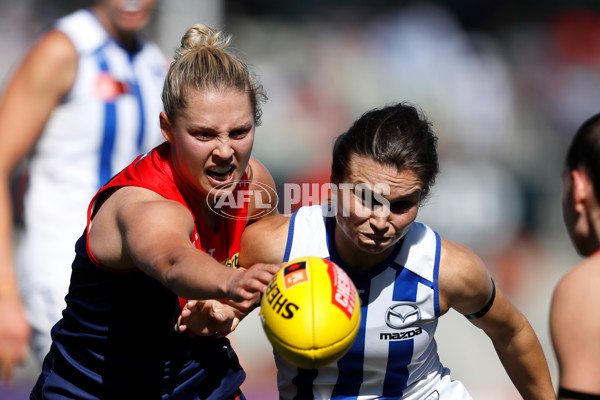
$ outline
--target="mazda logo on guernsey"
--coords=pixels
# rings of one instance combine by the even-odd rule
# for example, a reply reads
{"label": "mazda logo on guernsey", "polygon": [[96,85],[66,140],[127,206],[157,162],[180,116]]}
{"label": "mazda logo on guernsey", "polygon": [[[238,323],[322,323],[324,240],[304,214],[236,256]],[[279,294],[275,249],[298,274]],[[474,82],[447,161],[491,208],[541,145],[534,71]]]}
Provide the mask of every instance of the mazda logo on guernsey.
{"label": "mazda logo on guernsey", "polygon": [[386,315],[386,323],[390,328],[397,329],[402,329],[408,327],[412,325],[421,319],[420,312],[419,308],[415,305],[411,303],[396,303],[388,308]]}
{"label": "mazda logo on guernsey", "polygon": [[[235,181],[235,184],[238,189],[224,193],[215,196],[216,193],[222,189],[231,185],[231,184],[217,186],[211,189],[206,199],[208,207],[215,213],[220,216],[231,219],[256,219],[268,215],[276,209],[279,200],[274,189],[263,183],[246,180]],[[239,211],[247,207],[250,203],[254,205],[254,211],[252,215],[238,215]]]}

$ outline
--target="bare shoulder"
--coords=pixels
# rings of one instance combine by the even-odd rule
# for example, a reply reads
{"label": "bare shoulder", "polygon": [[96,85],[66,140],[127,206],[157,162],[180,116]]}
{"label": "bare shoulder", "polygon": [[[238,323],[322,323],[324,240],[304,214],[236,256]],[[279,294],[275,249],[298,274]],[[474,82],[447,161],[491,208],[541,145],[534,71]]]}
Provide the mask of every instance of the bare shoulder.
{"label": "bare shoulder", "polygon": [[[193,231],[194,226],[193,217],[189,209],[177,201],[168,199],[149,189],[143,187],[133,186],[125,186],[118,189],[109,196],[102,206],[106,215],[104,218],[115,222],[121,225],[128,225],[132,228],[142,227],[146,224],[160,225],[160,231],[165,231],[174,230],[182,232],[189,242],[189,236]],[[102,209],[98,213],[98,217],[101,217]]]}
{"label": "bare shoulder", "polygon": [[555,296],[563,297],[569,297],[576,292],[579,299],[582,295],[591,296],[590,300],[595,298],[600,299],[600,292],[597,288],[600,283],[600,253],[585,259],[574,267],[563,276],[557,285],[555,292]]}
{"label": "bare shoulder", "polygon": [[441,247],[439,277],[440,283],[449,288],[455,287],[467,286],[483,279],[488,279],[488,273],[483,261],[472,249],[453,241],[441,239]]}
{"label": "bare shoulder", "polygon": [[[166,247],[175,243],[183,243],[187,245],[194,226],[193,217],[186,207],[175,201],[166,199],[158,194],[146,188],[130,186],[124,186],[106,195],[98,205],[89,232],[89,238],[90,248],[97,259],[105,265],[114,268],[130,268],[133,262],[131,258],[133,254],[150,253],[160,248]],[[136,250],[144,246],[144,250]]]}
{"label": "bare shoulder", "polygon": [[77,72],[78,56],[71,42],[63,33],[56,31],[50,31],[40,38],[32,47],[16,70],[7,89],[7,95],[13,104],[11,112],[19,112],[18,108],[27,106],[36,112],[30,112],[31,118],[35,121],[45,118],[72,86]]}
{"label": "bare shoulder", "polygon": [[41,53],[55,60],[68,60],[72,61],[77,59],[76,49],[70,39],[62,32],[55,30],[50,30],[37,41],[32,49],[32,51]]}
{"label": "bare shoulder", "polygon": [[253,157],[251,157],[248,164],[250,168],[249,174],[251,175],[251,179],[260,181],[269,180],[273,180],[266,166],[257,159]]}
{"label": "bare shoulder", "polygon": [[60,81],[71,80],[67,83],[72,83],[72,79],[76,72],[78,55],[72,43],[68,37],[59,31],[52,30],[47,33],[36,42],[27,55],[24,61],[23,65],[25,69],[41,74],[45,72],[49,77],[53,75],[55,79],[58,77]]}
{"label": "bare shoulder", "polygon": [[[597,339],[600,335],[600,317],[598,317],[597,308],[600,303],[600,255],[596,254],[579,263],[563,276],[555,288],[552,298],[550,320],[550,325],[552,340],[561,371],[561,384],[566,386],[577,387],[581,390],[586,389],[590,392],[600,392],[600,382],[596,379],[600,374],[600,343]],[[587,386],[592,382],[598,382],[593,386]]]}
{"label": "bare shoulder", "polygon": [[72,86],[76,75],[77,67],[77,54],[69,39],[62,33],[51,31],[40,38],[30,50],[17,68],[8,82],[0,103],[0,163],[2,171],[11,170],[34,148],[52,111]]}
{"label": "bare shoulder", "polygon": [[467,314],[478,311],[490,298],[492,287],[489,274],[483,260],[471,249],[453,241],[442,239],[438,280],[440,295],[440,306],[443,314],[451,307],[462,313]]}
{"label": "bare shoulder", "polygon": [[263,186],[267,186],[275,190],[275,183],[273,178],[266,166],[252,156],[249,161],[247,170],[249,178],[252,182]]}
{"label": "bare shoulder", "polygon": [[289,229],[290,216],[278,214],[271,216],[265,217],[246,227],[241,239],[240,256],[240,266],[248,267],[256,263],[278,263],[282,262],[286,246],[288,229]]}
{"label": "bare shoulder", "polygon": [[249,188],[251,192],[248,213],[250,220],[253,221],[267,215],[274,215],[278,213],[277,208],[278,201],[275,183],[272,176],[266,167],[255,158],[251,158],[248,165],[247,173],[250,183]]}
{"label": "bare shoulder", "polygon": [[556,286],[553,294],[552,305],[552,319],[561,321],[564,323],[575,324],[580,327],[584,324],[589,324],[588,328],[592,328],[595,325],[598,332],[600,332],[600,318],[579,318],[583,315],[593,315],[597,314],[597,307],[600,302],[600,264],[600,255],[594,255],[575,266],[562,277]]}

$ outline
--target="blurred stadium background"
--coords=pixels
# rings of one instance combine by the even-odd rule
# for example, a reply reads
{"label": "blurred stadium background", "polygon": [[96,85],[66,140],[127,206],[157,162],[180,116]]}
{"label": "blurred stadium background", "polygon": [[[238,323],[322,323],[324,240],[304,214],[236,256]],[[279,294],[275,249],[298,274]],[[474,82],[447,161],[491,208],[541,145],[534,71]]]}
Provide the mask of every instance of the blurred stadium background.
{"label": "blurred stadium background", "polygon": [[[442,235],[472,247],[485,259],[497,283],[527,316],[542,342],[556,386],[557,368],[550,341],[547,316],[554,284],[578,259],[563,228],[560,210],[561,172],[566,145],[580,122],[600,110],[600,3],[590,0],[511,0],[481,2],[474,0],[429,1],[353,0],[253,1],[233,0],[159,0],[156,15],[147,33],[171,55],[184,31],[195,22],[207,23],[233,34],[233,51],[251,64],[270,97],[264,108],[263,125],[258,128],[254,155],[269,167],[278,184],[320,182],[328,180],[331,144],[362,112],[389,102],[408,101],[417,104],[431,120],[439,136],[441,174],[418,218],[436,228]],[[486,336],[453,311],[441,319],[437,336],[442,361],[452,370],[454,378],[463,381],[477,400],[519,399]],[[90,2],[66,0],[2,0],[0,9],[0,74],[3,84],[42,30],[55,18]],[[249,375],[244,387],[248,399],[276,399],[276,376],[270,349],[255,311],[232,336]],[[30,362],[20,369],[12,386],[0,386],[0,399],[25,399],[38,371]]]}

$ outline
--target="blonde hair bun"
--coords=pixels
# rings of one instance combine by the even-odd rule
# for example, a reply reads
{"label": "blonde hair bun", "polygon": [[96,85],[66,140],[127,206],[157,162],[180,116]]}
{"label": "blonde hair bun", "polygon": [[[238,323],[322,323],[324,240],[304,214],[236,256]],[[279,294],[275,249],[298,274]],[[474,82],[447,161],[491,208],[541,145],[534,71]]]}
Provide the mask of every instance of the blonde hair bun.
{"label": "blonde hair bun", "polygon": [[201,24],[196,24],[190,27],[181,40],[181,46],[176,50],[175,59],[177,60],[191,52],[197,52],[204,48],[209,49],[215,49],[223,52],[228,46],[232,36],[225,36],[210,26]]}

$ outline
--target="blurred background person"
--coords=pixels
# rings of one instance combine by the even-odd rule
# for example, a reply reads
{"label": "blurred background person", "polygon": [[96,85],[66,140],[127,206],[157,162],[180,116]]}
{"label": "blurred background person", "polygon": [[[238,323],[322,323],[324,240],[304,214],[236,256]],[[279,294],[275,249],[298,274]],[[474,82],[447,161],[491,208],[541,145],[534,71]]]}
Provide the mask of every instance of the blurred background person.
{"label": "blurred background person", "polygon": [[564,223],[577,253],[585,258],[561,278],[554,292],[551,306],[550,325],[554,349],[556,354],[559,368],[559,380],[558,399],[600,399],[600,319],[596,310],[600,304],[600,251],[600,114],[596,114],[585,122],[576,133],[568,149],[563,176],[563,193],[562,202]]}
{"label": "blurred background person", "polygon": [[[134,158],[162,141],[157,116],[162,109],[160,95],[168,63],[159,47],[140,33],[152,16],[155,0],[97,0],[88,8],[83,8],[57,20],[32,47],[5,86],[0,105],[0,366],[3,379],[10,379],[13,366],[25,360],[29,346],[35,359],[41,361],[50,348],[50,329],[60,319],[68,287],[75,242],[85,224],[85,211],[88,203],[99,187]],[[22,235],[13,239],[13,212],[10,193],[11,175],[26,161]],[[18,250],[13,255],[14,239],[18,244]]]}

